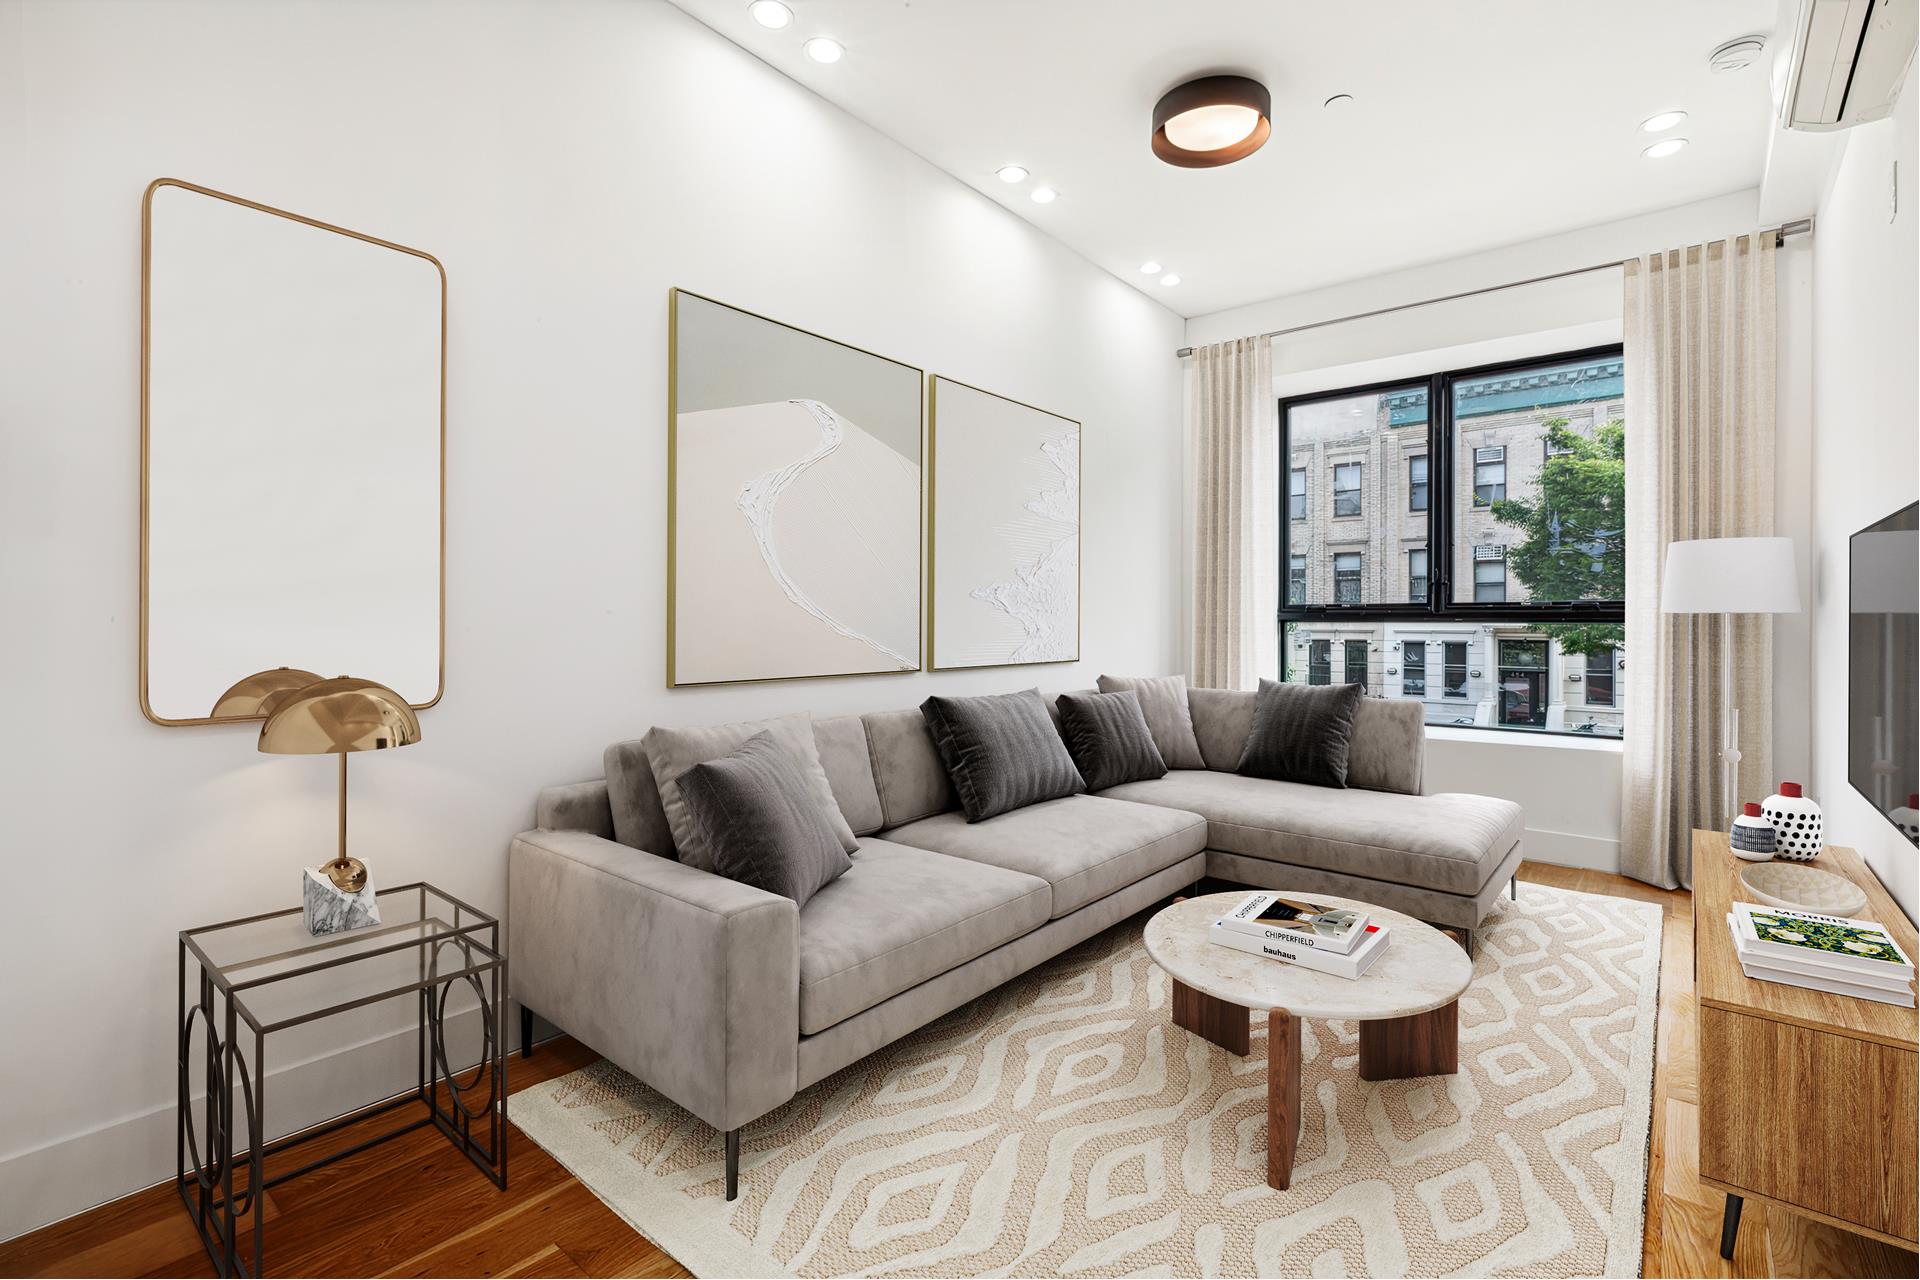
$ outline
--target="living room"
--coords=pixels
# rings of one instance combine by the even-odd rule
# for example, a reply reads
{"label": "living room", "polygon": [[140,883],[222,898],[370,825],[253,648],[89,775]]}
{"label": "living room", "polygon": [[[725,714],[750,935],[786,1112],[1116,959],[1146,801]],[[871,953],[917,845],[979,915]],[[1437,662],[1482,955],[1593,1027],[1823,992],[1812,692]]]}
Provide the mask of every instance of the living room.
{"label": "living room", "polygon": [[8,160],[0,414],[15,887],[0,1108],[0,1275],[1902,1275],[1917,1271],[1914,919],[1920,886],[1920,244],[1914,0],[1279,5],[1253,0],[0,0],[0,151]]}

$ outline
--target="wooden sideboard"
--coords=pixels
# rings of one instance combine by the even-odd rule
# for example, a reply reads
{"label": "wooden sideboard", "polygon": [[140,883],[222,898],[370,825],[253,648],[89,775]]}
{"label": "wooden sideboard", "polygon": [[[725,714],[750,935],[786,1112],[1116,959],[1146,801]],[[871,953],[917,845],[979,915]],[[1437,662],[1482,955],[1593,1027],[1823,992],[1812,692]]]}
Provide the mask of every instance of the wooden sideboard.
{"label": "wooden sideboard", "polygon": [[[1725,833],[1695,830],[1692,837],[1695,978],[1699,1050],[1700,1180],[1727,1194],[1721,1254],[1731,1259],[1742,1203],[1749,1198],[1910,1249],[1915,1248],[1920,1202],[1916,1197],[1917,1146],[1916,1051],[1920,1022],[1915,1010],[1748,978],[1742,973],[1725,920],[1732,902],[1743,900],[1736,860]],[[1910,957],[1917,955],[1915,929],[1854,850],[1829,845],[1812,866],[1850,878],[1869,895],[1863,916],[1884,925]]]}

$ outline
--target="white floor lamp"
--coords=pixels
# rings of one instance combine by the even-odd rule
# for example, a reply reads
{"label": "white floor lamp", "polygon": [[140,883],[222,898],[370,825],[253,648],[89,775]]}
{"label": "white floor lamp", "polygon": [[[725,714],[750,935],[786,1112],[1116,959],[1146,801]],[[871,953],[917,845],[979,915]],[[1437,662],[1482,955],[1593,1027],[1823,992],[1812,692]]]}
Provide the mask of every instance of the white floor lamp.
{"label": "white floor lamp", "polygon": [[1719,614],[1727,617],[1723,630],[1722,671],[1724,716],[1722,750],[1723,802],[1739,813],[1740,799],[1736,794],[1739,751],[1739,710],[1733,706],[1733,646],[1730,614],[1796,614],[1801,608],[1792,540],[1779,537],[1737,537],[1676,541],[1668,545],[1661,601],[1662,612],[1673,614]]}

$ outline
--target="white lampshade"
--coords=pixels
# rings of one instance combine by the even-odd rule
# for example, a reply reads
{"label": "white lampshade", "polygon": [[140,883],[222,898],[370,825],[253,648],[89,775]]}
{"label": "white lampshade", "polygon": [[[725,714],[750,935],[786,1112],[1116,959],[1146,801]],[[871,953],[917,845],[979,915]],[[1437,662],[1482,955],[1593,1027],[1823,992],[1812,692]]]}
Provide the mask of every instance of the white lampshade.
{"label": "white lampshade", "polygon": [[1759,614],[1798,613],[1801,608],[1792,540],[1778,537],[1740,537],[1675,541],[1668,546],[1661,601],[1662,612],[1682,614]]}

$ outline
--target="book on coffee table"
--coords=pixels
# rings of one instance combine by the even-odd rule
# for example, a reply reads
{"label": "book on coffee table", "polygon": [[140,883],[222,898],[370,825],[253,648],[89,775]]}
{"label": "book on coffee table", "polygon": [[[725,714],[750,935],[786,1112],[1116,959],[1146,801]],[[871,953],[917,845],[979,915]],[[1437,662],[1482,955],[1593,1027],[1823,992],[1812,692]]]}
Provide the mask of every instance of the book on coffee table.
{"label": "book on coffee table", "polygon": [[1366,912],[1329,905],[1267,891],[1251,893],[1220,921],[1222,925],[1259,940],[1344,955],[1353,952],[1376,926],[1369,925]]}
{"label": "book on coffee table", "polygon": [[1350,953],[1342,954],[1325,949],[1296,945],[1296,939],[1269,940],[1254,936],[1222,919],[1210,926],[1209,937],[1213,943],[1296,966],[1348,979],[1356,979],[1366,973],[1385,951],[1390,939],[1390,931],[1383,927],[1371,926],[1360,944]]}

